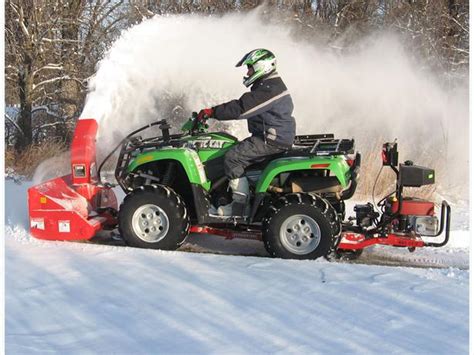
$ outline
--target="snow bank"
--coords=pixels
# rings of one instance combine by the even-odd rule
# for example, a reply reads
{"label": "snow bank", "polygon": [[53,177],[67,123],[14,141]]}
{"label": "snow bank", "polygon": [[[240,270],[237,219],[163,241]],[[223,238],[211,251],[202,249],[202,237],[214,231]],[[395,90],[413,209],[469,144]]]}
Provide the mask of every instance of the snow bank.
{"label": "snow bank", "polygon": [[67,243],[38,243],[26,245],[9,236],[6,245],[7,265],[6,292],[6,350],[10,353],[42,353],[52,351],[62,353],[174,353],[181,352],[204,353],[271,353],[275,352],[368,353],[466,353],[468,349],[468,272],[455,269],[432,270],[329,263],[288,261],[249,257],[239,257],[144,250],[117,247]]}

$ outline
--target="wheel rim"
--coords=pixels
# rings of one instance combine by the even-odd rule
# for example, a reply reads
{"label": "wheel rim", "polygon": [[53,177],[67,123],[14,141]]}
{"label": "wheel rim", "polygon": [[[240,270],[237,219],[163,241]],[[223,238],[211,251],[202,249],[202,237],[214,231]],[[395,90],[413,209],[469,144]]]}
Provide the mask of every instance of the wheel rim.
{"label": "wheel rim", "polygon": [[282,225],[280,231],[280,240],[285,248],[295,254],[302,255],[308,254],[314,251],[320,243],[321,237],[321,231],[317,222],[312,218],[306,215],[293,215],[285,220]]}
{"label": "wheel rim", "polygon": [[164,238],[168,232],[169,228],[169,220],[167,214],[159,206],[152,204],[147,204],[138,208],[132,216],[132,228],[137,237],[146,242],[158,242]]}

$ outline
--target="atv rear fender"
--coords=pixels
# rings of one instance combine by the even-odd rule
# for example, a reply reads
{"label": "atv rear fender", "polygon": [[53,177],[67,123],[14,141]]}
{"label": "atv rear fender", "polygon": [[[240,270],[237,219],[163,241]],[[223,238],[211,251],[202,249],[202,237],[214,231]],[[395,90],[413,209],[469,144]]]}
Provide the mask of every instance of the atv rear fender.
{"label": "atv rear fender", "polygon": [[267,191],[273,179],[282,173],[296,171],[318,169],[329,170],[330,174],[338,179],[343,189],[347,188],[351,178],[351,172],[350,167],[343,155],[338,156],[320,157],[307,158],[309,157],[294,157],[282,158],[274,160],[266,166],[257,184],[255,192],[258,193],[263,193]]}

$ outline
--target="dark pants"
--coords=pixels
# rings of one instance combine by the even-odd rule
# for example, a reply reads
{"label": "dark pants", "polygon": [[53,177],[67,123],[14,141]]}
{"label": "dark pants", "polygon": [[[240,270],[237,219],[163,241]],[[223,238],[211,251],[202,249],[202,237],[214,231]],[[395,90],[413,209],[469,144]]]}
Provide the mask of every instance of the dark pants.
{"label": "dark pants", "polygon": [[229,179],[239,178],[244,175],[245,168],[253,164],[264,161],[269,156],[283,152],[285,149],[267,144],[259,137],[252,136],[247,138],[232,148],[226,153],[224,161],[225,173]]}

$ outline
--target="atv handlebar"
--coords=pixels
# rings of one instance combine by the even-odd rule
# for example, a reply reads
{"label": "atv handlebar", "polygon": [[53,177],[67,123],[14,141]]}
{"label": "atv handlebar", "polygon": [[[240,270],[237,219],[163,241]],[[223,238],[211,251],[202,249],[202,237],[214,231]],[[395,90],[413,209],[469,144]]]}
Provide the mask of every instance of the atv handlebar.
{"label": "atv handlebar", "polygon": [[191,117],[182,127],[182,131],[187,132],[189,132],[189,134],[194,135],[195,133],[204,132],[208,129],[208,126],[206,122],[209,117],[205,118],[202,120],[198,119],[198,114],[197,112],[193,112]]}

